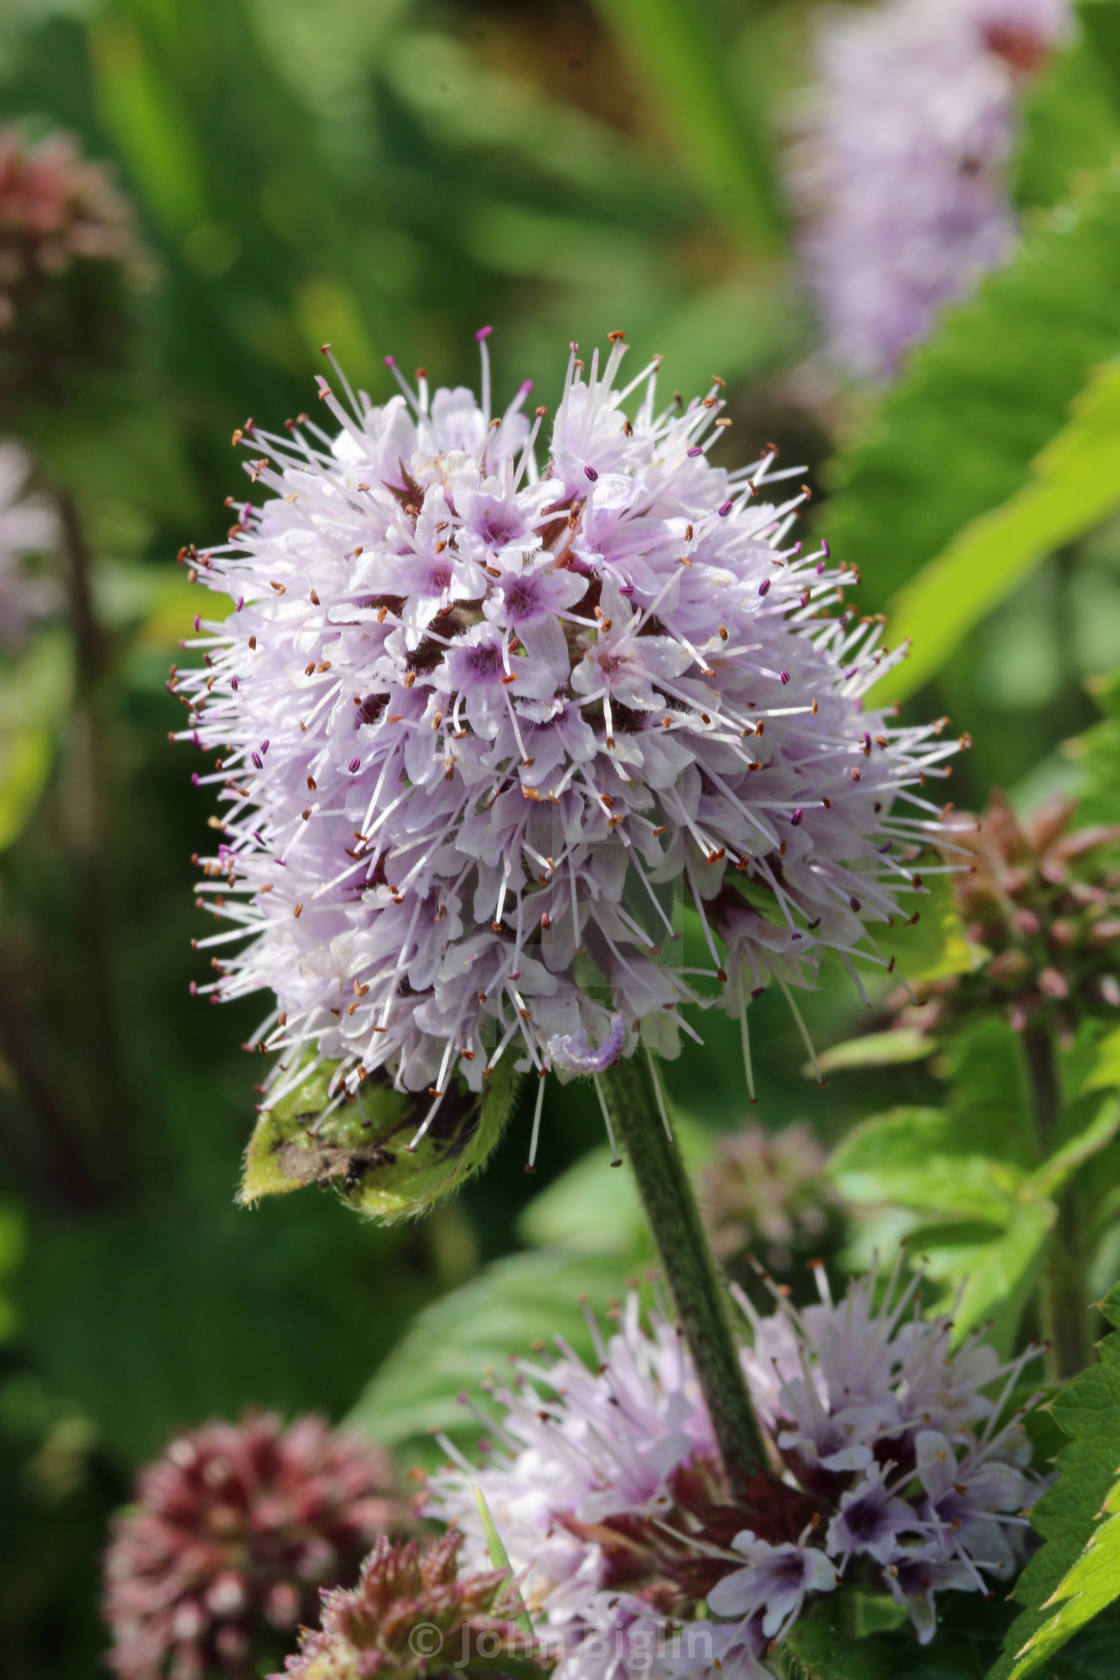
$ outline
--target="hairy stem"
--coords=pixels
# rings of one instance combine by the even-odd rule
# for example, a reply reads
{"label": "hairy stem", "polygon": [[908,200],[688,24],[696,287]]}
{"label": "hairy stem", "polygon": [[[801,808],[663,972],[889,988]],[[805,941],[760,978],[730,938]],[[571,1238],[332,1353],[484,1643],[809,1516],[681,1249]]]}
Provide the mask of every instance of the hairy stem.
{"label": "hairy stem", "polygon": [[665,1134],[646,1056],[641,1051],[614,1064],[602,1077],[607,1106],[631,1166],[707,1404],[724,1465],[732,1485],[742,1486],[766,1464],[766,1453],[760,1429],[754,1416],[727,1314],[724,1294],[689,1180],[679,1153]]}
{"label": "hairy stem", "polygon": [[[1091,1361],[1090,1317],[1084,1259],[1080,1247],[1074,1188],[1070,1184],[1058,1198],[1058,1218],[1047,1241],[1042,1284],[1041,1315],[1044,1334],[1048,1343],[1051,1376],[1058,1381],[1065,1381],[1085,1368]],[[1027,1028],[1024,1037],[1039,1146],[1044,1158],[1053,1151],[1060,1104],[1060,1087],[1052,1037],[1044,1026],[1032,1025]]]}

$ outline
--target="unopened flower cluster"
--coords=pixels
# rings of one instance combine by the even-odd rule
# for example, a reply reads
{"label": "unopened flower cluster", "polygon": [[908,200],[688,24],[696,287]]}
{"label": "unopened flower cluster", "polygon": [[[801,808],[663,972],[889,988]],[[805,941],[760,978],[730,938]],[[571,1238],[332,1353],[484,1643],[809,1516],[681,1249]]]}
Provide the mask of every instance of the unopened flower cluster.
{"label": "unopened flower cluster", "polygon": [[716,1256],[726,1266],[750,1256],[772,1276],[790,1274],[797,1261],[819,1256],[838,1238],[841,1227],[839,1198],[825,1176],[826,1155],[808,1123],[797,1121],[775,1133],[756,1123],[744,1124],[717,1139],[713,1157],[700,1172],[698,1191],[706,1227]]}
{"label": "unopened flower cluster", "polygon": [[546,410],[526,417],[527,383],[503,412],[492,414],[485,338],[483,391],[411,389],[380,408],[320,381],[322,428],[303,417],[282,438],[246,424],[250,477],[265,499],[235,503],[228,544],[184,554],[198,580],[222,598],[215,617],[197,617],[204,666],[174,673],[171,685],[191,713],[183,737],[223,752],[209,780],[221,788],[223,841],[205,865],[211,908],[234,925],[214,938],[212,994],[223,999],[273,989],[278,1002],[258,1041],[286,1054],[271,1101],[305,1076],[310,1046],[351,1093],[376,1069],[404,1090],[433,1093],[427,1125],[457,1070],[474,1092],[505,1053],[536,1071],[596,1072],[639,1045],[674,1055],[697,970],[685,967],[675,893],[694,907],[721,1002],[735,1016],[771,977],[784,987],[812,982],[822,951],[887,963],[868,928],[899,917],[899,894],[914,891],[913,848],[939,826],[939,812],[918,787],[957,745],[861,708],[861,694],[886,667],[879,626],[841,609],[846,572],[790,534],[803,495],[768,504],[776,451],[732,473],[707,458],[724,418],[718,381],[703,399],[658,409],[655,362],[620,388],[621,341],[588,368],[573,351],[543,470],[533,454]]}
{"label": "unopened flower cluster", "polygon": [[357,1587],[323,1593],[320,1627],[301,1633],[300,1651],[287,1657],[284,1680],[365,1680],[382,1674],[398,1680],[430,1680],[462,1670],[472,1658],[493,1659],[513,1643],[518,1634],[512,1617],[519,1600],[508,1570],[486,1569],[475,1575],[461,1575],[456,1567],[463,1537],[451,1531],[435,1542],[394,1544],[383,1537],[365,1561]]}
{"label": "unopened flower cluster", "polygon": [[16,653],[23,647],[34,624],[57,606],[58,592],[53,580],[30,571],[26,562],[51,550],[57,538],[55,515],[43,498],[25,492],[31,464],[24,450],[15,442],[0,442],[0,653]]}
{"label": "unopened flower cluster", "polygon": [[147,272],[130,204],[118,190],[108,166],[84,159],[71,136],[56,133],[34,146],[16,128],[0,128],[0,392],[5,394],[37,384],[52,394],[75,368],[100,361],[111,351],[119,324],[120,290],[142,282]]}
{"label": "unopened flower cluster", "polygon": [[1032,1353],[1006,1366],[975,1336],[951,1354],[949,1319],[923,1320],[895,1274],[877,1306],[875,1276],[856,1282],[834,1303],[820,1269],[820,1302],[799,1312],[780,1297],[776,1312],[753,1319],[754,1345],[741,1356],[755,1406],[773,1458],[746,1489],[729,1490],[723,1480],[705,1407],[682,1336],[658,1314],[643,1327],[636,1296],[629,1297],[607,1342],[592,1322],[596,1362],[590,1370],[566,1348],[550,1364],[520,1363],[515,1388],[496,1387],[479,1415],[490,1438],[479,1469],[446,1444],[456,1461],[429,1482],[428,1513],[457,1523],[467,1535],[467,1564],[482,1567],[486,1554],[473,1488],[481,1487],[536,1624],[562,1643],[561,1680],[601,1680],[606,1674],[724,1672],[758,1680],[808,1601],[853,1580],[890,1594],[909,1611],[922,1644],[936,1632],[936,1594],[988,1590],[1013,1576],[1024,1557],[1025,1511],[1040,1491],[1020,1413],[1008,1402]]}
{"label": "unopened flower cluster", "polygon": [[1055,797],[1021,820],[999,792],[993,796],[974,833],[954,836],[957,847],[966,853],[970,867],[954,876],[954,892],[968,938],[981,948],[986,960],[971,973],[911,987],[909,997],[896,999],[902,1022],[935,1032],[992,1005],[1003,1008],[1016,1032],[1036,1021],[1055,1030],[1068,1044],[1085,1014],[1120,1009],[1120,825],[1075,827],[1076,802]]}
{"label": "unopened flower cluster", "polygon": [[237,1680],[259,1671],[260,1658],[283,1651],[299,1624],[316,1619],[320,1589],[356,1582],[362,1559],[380,1534],[409,1527],[410,1510],[397,1491],[388,1457],[360,1440],[333,1434],[321,1419],[307,1415],[285,1429],[274,1415],[251,1415],[239,1424],[216,1423],[177,1438],[139,1478],[135,1502],[117,1518],[106,1558],[105,1614],[114,1639],[108,1662],[119,1680]]}
{"label": "unopened flower cluster", "polygon": [[1018,235],[1008,182],[1022,90],[1067,31],[1070,0],[885,0],[871,7],[837,7],[827,14],[817,40],[818,86],[799,156],[795,151],[790,186],[807,219],[802,245],[806,277],[818,299],[832,359],[858,376],[877,380],[891,377],[908,347],[928,334],[941,307],[967,294],[983,273],[1007,259]]}

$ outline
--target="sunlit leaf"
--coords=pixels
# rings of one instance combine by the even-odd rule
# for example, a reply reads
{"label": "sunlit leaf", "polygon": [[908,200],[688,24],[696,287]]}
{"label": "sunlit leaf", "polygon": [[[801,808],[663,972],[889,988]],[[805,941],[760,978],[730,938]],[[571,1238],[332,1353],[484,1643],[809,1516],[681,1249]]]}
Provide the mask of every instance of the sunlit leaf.
{"label": "sunlit leaf", "polygon": [[898,1028],[870,1034],[835,1045],[818,1054],[818,1065],[823,1074],[868,1067],[894,1066],[924,1060],[934,1054],[937,1048],[935,1040],[913,1028]]}
{"label": "sunlit leaf", "polygon": [[[1120,1337],[1112,1334],[1100,1345],[1098,1361],[1080,1374],[1052,1402],[1053,1416],[1069,1439],[1056,1459],[1059,1479],[1031,1511],[1031,1523],[1047,1542],[1034,1556],[1016,1585],[1015,1598],[1027,1607],[1008,1632],[1002,1656],[991,1671],[989,1680],[1025,1680],[1033,1673],[1050,1680],[1056,1653],[1120,1593]],[[1120,1327],[1120,1291],[1116,1289],[1101,1308],[1112,1324]]]}
{"label": "sunlit leaf", "polygon": [[1037,565],[1057,548],[1090,530],[1120,505],[1120,363],[1112,362],[1095,372],[1075,401],[1072,417],[1030,466],[1033,481],[1000,506],[968,524],[936,558],[930,561],[888,606],[892,641],[911,641],[910,656],[876,685],[885,699],[902,699],[919,688],[948,658],[968,632]]}
{"label": "sunlit leaf", "polygon": [[865,601],[883,606],[971,520],[1008,500],[1028,482],[1031,462],[1066,422],[1068,407],[1094,367],[1116,354],[1120,298],[1120,173],[1114,168],[1028,230],[1011,264],[987,277],[971,301],[955,310],[931,339],[915,351],[901,378],[832,471],[838,490],[827,506],[824,523],[835,552],[861,567]]}

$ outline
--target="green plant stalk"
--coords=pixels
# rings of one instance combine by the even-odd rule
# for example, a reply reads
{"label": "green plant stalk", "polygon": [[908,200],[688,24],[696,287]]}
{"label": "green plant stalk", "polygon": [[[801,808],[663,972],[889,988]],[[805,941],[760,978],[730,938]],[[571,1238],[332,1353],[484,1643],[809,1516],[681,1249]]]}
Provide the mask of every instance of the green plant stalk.
{"label": "green plant stalk", "polygon": [[[1043,1334],[1049,1346],[1050,1375],[1057,1381],[1065,1382],[1088,1366],[1092,1358],[1086,1272],[1079,1237],[1074,1185],[1069,1184],[1058,1197],[1058,1216],[1046,1243],[1042,1277],[1040,1311]],[[1044,1026],[1032,1025],[1026,1029],[1024,1040],[1039,1146],[1044,1159],[1053,1151],[1060,1105],[1058,1072],[1052,1037]]]}
{"label": "green plant stalk", "polygon": [[753,1413],[727,1314],[725,1296],[683,1161],[666,1134],[646,1056],[640,1051],[616,1063],[601,1076],[607,1107],[633,1171],[646,1215],[707,1403],[726,1473],[733,1486],[742,1487],[767,1464],[762,1433]]}

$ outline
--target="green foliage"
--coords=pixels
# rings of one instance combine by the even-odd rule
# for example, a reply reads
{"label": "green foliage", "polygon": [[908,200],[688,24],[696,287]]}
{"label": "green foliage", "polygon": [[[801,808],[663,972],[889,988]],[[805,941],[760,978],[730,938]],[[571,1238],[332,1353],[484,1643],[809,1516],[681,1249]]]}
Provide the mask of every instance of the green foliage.
{"label": "green foliage", "polygon": [[436,1450],[425,1443],[425,1434],[439,1430],[455,1438],[478,1432],[459,1400],[465,1390],[477,1398],[484,1377],[507,1369],[510,1359],[538,1352],[555,1337],[563,1338],[583,1358],[594,1354],[581,1301],[598,1313],[623,1292],[626,1278],[616,1257],[544,1249],[495,1262],[462,1288],[441,1298],[420,1314],[360,1399],[349,1421],[367,1431],[373,1439],[397,1447],[404,1456],[431,1458]]}
{"label": "green foliage", "polygon": [[[895,1680],[903,1674],[916,1680],[982,1680],[998,1641],[999,1611],[985,1604],[981,1595],[945,1594],[938,1601],[941,1624],[930,1646],[920,1648],[904,1611],[901,1624],[884,1631],[876,1631],[872,1612],[882,1605],[856,1596],[845,1601],[825,1600],[796,1624],[782,1647],[790,1680]],[[898,1622],[897,1608],[888,1600],[888,1604]]]}
{"label": "green foliage", "polygon": [[262,1112],[249,1143],[239,1200],[246,1204],[313,1184],[332,1184],[359,1213],[386,1224],[428,1213],[439,1200],[456,1191],[483,1166],[498,1143],[513,1103],[517,1083],[512,1056],[500,1063],[479,1097],[454,1083],[421,1141],[413,1147],[411,1140],[432,1107],[432,1096],[400,1092],[376,1075],[364,1081],[353,1101],[336,1102],[330,1088],[337,1064],[319,1063],[294,1090]]}
{"label": "green foliage", "polygon": [[910,1240],[913,1252],[923,1258],[930,1279],[944,1284],[943,1306],[962,1296],[952,1311],[958,1340],[977,1325],[991,1319],[993,1341],[1009,1351],[1058,1214],[1056,1199],[1080,1168],[1101,1154],[1120,1132],[1120,1098],[1088,1092],[1068,1107],[1048,1155],[1042,1159],[1035,1137],[1018,1036],[999,1020],[986,1020],[960,1035],[949,1053],[950,1088],[944,1108],[899,1109],[859,1124],[832,1154],[829,1171],[840,1192],[853,1204],[888,1205],[911,1212]]}
{"label": "green foliage", "polygon": [[[907,368],[849,450],[838,456],[831,472],[838,491],[828,504],[825,523],[835,552],[859,565],[865,580],[865,597],[882,606],[970,521],[1013,496],[1027,482],[1031,462],[1064,424],[1068,407],[1095,366],[1115,353],[1120,312],[1120,175],[1114,166],[1038,221],[1007,268],[992,272],[972,299],[949,315],[941,331],[915,351]],[[922,628],[937,633],[936,622]]]}
{"label": "green foliage", "polygon": [[[1015,1589],[1015,1598],[1026,1607],[1007,1633],[1003,1652],[987,1680],[1023,1680],[1039,1671],[1049,1679],[1055,1654],[1120,1594],[1120,1392],[1120,1335],[1111,1335],[1099,1346],[1100,1361],[1081,1373],[1051,1403],[1052,1413],[1069,1440],[1055,1459],[1060,1478],[1031,1511],[1032,1523],[1047,1542],[1026,1568]],[[1102,1310],[1113,1325],[1120,1328],[1120,1287],[1103,1303]]]}
{"label": "green foliage", "polygon": [[69,647],[63,636],[44,631],[11,670],[0,673],[0,851],[19,837],[42,795],[51,770],[58,733],[68,708],[72,684],[72,661]]}
{"label": "green foliage", "polygon": [[596,0],[600,10],[648,78],[675,130],[685,136],[685,146],[699,183],[719,215],[735,223],[756,247],[773,244],[780,225],[777,195],[762,135],[748,120],[743,106],[736,101],[717,32],[704,12],[682,0]]}
{"label": "green foliage", "polygon": [[907,660],[881,680],[891,699],[902,699],[919,688],[948,658],[967,632],[1033,568],[1058,548],[1089,531],[1120,504],[1120,364],[1112,362],[1092,374],[1087,385],[1074,401],[1073,416],[1031,465],[1032,482],[999,507],[972,521],[908,583],[891,604],[891,638],[913,643]]}

